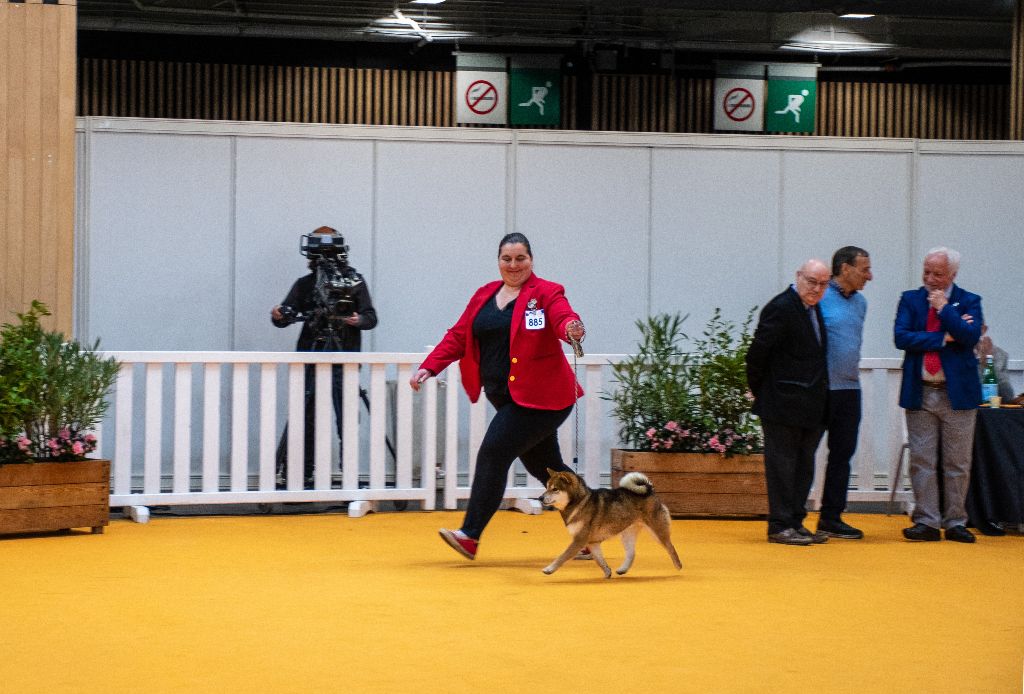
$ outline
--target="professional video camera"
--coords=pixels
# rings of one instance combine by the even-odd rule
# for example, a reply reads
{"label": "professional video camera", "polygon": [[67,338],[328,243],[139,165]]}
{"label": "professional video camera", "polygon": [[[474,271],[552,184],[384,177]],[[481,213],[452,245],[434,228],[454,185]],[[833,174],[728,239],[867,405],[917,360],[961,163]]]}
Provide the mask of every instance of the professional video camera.
{"label": "professional video camera", "polygon": [[302,235],[300,239],[300,253],[310,259],[310,266],[315,274],[313,293],[314,308],[306,314],[298,314],[293,306],[281,306],[280,311],[287,322],[306,321],[319,340],[331,335],[341,328],[345,317],[351,315],[355,309],[355,295],[363,280],[348,267],[348,247],[340,233],[314,233]]}
{"label": "professional video camera", "polygon": [[348,249],[341,234],[335,233],[327,234],[315,233],[303,235],[300,240],[300,253],[311,260],[316,277],[314,288],[314,300],[320,313],[333,327],[337,327],[345,317],[353,313],[355,291],[362,281],[354,272],[345,272],[348,268]]}

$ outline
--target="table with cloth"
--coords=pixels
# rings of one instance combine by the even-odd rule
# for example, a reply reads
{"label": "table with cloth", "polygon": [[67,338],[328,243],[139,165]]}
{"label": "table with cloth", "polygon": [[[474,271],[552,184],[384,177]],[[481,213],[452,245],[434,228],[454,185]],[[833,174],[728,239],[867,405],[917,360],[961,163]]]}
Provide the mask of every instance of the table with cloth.
{"label": "table with cloth", "polygon": [[982,407],[978,409],[974,437],[972,470],[966,505],[971,524],[984,534],[997,535],[1003,532],[997,524],[1016,525],[1018,529],[1024,528],[1024,408],[996,408]]}

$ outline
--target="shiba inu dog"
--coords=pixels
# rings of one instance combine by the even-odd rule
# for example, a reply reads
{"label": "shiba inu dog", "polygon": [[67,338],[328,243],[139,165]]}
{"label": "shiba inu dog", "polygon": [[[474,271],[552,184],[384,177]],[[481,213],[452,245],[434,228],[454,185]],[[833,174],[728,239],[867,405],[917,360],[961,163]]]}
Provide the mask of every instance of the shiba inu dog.
{"label": "shiba inu dog", "polygon": [[638,472],[630,472],[622,478],[617,489],[589,489],[581,478],[570,472],[558,472],[548,469],[549,477],[542,502],[558,509],[572,539],[565,551],[542,571],[546,574],[552,574],[566,561],[587,547],[607,578],[611,577],[611,570],[603,556],[601,545],[603,541],[620,534],[626,553],[624,561],[615,573],[622,575],[628,571],[634,560],[636,539],[641,527],[647,527],[667,551],[676,569],[681,569],[682,565],[670,537],[670,516],[667,509],[656,496],[652,484],[646,476]]}

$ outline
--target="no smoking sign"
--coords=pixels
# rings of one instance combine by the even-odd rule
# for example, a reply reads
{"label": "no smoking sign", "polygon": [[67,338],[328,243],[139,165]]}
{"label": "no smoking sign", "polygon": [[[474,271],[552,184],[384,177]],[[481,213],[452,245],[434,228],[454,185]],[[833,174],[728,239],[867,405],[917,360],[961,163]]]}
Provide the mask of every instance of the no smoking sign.
{"label": "no smoking sign", "polygon": [[470,85],[466,92],[466,99],[467,107],[474,113],[481,115],[485,115],[494,110],[498,103],[498,93],[495,85],[488,81],[484,80],[477,80]]}
{"label": "no smoking sign", "polygon": [[742,122],[748,120],[754,112],[755,102],[754,96],[746,88],[738,87],[727,92],[724,98],[722,107],[726,117],[735,122]]}
{"label": "no smoking sign", "polygon": [[507,124],[507,103],[508,85],[506,73],[486,70],[458,70],[456,80],[456,102],[458,123],[467,123]]}
{"label": "no smoking sign", "polygon": [[763,103],[764,91],[764,81],[758,80],[735,78],[717,78],[715,84],[715,105],[714,126],[716,130],[751,131],[763,131],[764,109]]}

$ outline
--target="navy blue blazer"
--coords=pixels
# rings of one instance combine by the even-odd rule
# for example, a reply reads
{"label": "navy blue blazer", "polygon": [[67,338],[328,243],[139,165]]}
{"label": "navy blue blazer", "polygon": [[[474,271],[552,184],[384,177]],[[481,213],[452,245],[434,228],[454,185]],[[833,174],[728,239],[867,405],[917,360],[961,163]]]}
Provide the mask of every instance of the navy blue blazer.
{"label": "navy blue blazer", "polygon": [[818,324],[821,342],[816,337],[810,314],[795,290],[791,287],[772,299],[761,312],[757,326],[746,356],[746,370],[748,383],[755,400],[752,411],[763,420],[804,428],[824,427],[828,397],[828,375],[826,358],[827,336],[819,305],[814,306],[813,315]]}
{"label": "navy blue blazer", "polygon": [[[981,297],[965,290],[954,284],[947,304],[938,315],[941,325],[940,332],[926,332],[926,324],[929,307],[927,290],[924,286],[904,292],[901,296],[896,315],[894,327],[895,346],[905,352],[899,405],[906,409],[920,409],[922,401],[922,378],[923,355],[929,351],[938,351],[947,383],[947,393],[953,409],[974,409],[981,402],[981,387],[974,347],[980,339],[983,322]],[[954,338],[954,342],[944,343],[946,332]],[[962,319],[964,314],[972,316],[972,323]]]}

